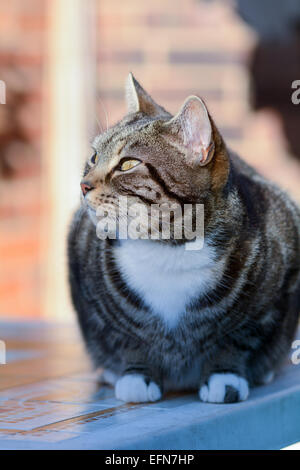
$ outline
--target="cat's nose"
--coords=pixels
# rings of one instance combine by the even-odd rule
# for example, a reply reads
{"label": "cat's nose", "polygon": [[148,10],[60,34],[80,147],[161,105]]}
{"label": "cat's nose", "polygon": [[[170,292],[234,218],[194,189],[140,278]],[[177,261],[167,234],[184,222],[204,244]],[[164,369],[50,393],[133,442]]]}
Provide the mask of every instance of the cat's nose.
{"label": "cat's nose", "polygon": [[89,183],[85,181],[84,183],[84,181],[80,184],[82,192],[84,196],[90,191],[93,189],[93,186]]}

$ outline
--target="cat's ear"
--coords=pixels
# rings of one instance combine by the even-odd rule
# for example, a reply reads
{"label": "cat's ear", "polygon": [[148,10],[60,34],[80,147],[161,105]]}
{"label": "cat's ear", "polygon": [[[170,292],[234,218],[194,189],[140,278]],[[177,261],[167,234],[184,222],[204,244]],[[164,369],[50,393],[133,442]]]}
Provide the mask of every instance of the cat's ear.
{"label": "cat's ear", "polygon": [[202,166],[206,165],[211,160],[214,153],[214,144],[212,140],[212,127],[209,115],[204,103],[198,96],[189,96],[186,100],[178,113],[169,121],[164,124],[164,126],[173,136],[173,141],[175,137],[178,141],[179,146],[183,146],[187,151],[187,158],[190,158],[191,163],[198,164]]}
{"label": "cat's ear", "polygon": [[142,112],[152,117],[164,115],[169,115],[169,113],[162,107],[157,104],[145,91],[134,77],[132,73],[129,73],[126,82],[126,93],[127,109],[128,113]]}

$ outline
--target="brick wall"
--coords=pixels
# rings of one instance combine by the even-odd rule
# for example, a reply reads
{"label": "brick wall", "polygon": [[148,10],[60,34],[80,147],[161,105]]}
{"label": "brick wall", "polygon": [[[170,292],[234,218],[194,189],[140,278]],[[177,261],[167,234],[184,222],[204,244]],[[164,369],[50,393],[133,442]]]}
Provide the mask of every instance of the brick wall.
{"label": "brick wall", "polygon": [[[190,94],[197,94],[203,97],[223,134],[228,144],[262,172],[283,186],[300,201],[300,167],[297,160],[288,155],[286,144],[279,115],[267,108],[258,113],[250,110],[250,88],[248,68],[253,50],[257,40],[255,33],[243,22],[233,9],[233,2],[196,0],[154,0],[150,2],[113,0],[102,0],[98,5],[98,35],[99,101],[98,105],[101,121],[105,126],[104,105],[107,110],[110,124],[120,118],[125,111],[123,92],[123,86],[126,75],[130,69],[146,89],[171,112],[175,113],[185,98]],[[272,79],[268,85],[272,89]]]}
{"label": "brick wall", "polygon": [[[98,98],[98,115],[104,127],[106,110],[110,126],[125,113],[123,86],[130,69],[157,101],[174,114],[188,94],[197,94],[203,97],[229,145],[238,151],[261,171],[280,183],[300,201],[300,164],[287,153],[280,119],[272,110],[264,109],[258,113],[252,111],[249,102],[250,90],[248,66],[256,39],[255,35],[234,12],[231,2],[223,1],[179,0],[153,0],[149,2],[138,0],[95,0],[96,8]],[[46,214],[42,167],[41,140],[44,103],[42,83],[45,60],[47,21],[46,9],[48,0],[3,0],[0,4],[0,79],[7,81],[7,105],[0,105],[0,316],[41,316],[41,287],[45,269],[42,259],[41,218]]]}
{"label": "brick wall", "polygon": [[10,0],[9,2],[1,1],[0,6],[0,79],[5,81],[7,93],[5,105],[0,105],[0,315],[9,317],[14,316],[40,316],[40,281],[41,277],[40,254],[40,219],[42,210],[41,201],[41,165],[42,75],[44,56],[44,37],[46,25],[44,0]]}

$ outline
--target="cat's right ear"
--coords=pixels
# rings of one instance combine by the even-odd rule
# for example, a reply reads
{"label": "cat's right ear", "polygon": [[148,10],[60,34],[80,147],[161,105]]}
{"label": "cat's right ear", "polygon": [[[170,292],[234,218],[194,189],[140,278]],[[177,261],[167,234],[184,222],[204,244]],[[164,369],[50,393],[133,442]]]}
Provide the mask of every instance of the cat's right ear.
{"label": "cat's right ear", "polygon": [[209,115],[204,103],[198,96],[191,96],[186,99],[179,112],[169,121],[164,124],[164,127],[173,141],[176,140],[178,146],[185,150],[186,157],[191,164],[198,164],[201,166],[207,165],[212,158],[214,153],[214,143],[212,137],[212,127]]}
{"label": "cat's right ear", "polygon": [[125,92],[126,90],[127,112],[132,113],[142,112],[148,115],[154,117],[163,116],[170,116],[168,112],[162,107],[157,104],[151,97],[142,87],[139,83],[135,78],[132,73],[129,73],[126,81]]}

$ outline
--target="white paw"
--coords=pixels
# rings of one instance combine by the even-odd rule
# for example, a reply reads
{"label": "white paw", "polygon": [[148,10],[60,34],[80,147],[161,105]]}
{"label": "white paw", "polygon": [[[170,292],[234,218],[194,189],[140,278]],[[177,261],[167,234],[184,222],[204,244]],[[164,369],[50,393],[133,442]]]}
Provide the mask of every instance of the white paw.
{"label": "white paw", "polygon": [[200,387],[199,394],[200,399],[204,402],[217,403],[229,403],[246,400],[249,394],[249,389],[247,380],[237,375],[230,373],[217,373],[210,376],[207,384]]}
{"label": "white paw", "polygon": [[142,375],[136,374],[129,374],[125,375],[118,380],[115,386],[115,394],[117,399],[127,402],[133,402],[137,403],[142,402],[153,402],[159,400],[161,397],[161,391],[158,385],[152,381],[148,384],[146,383],[145,379]]}

